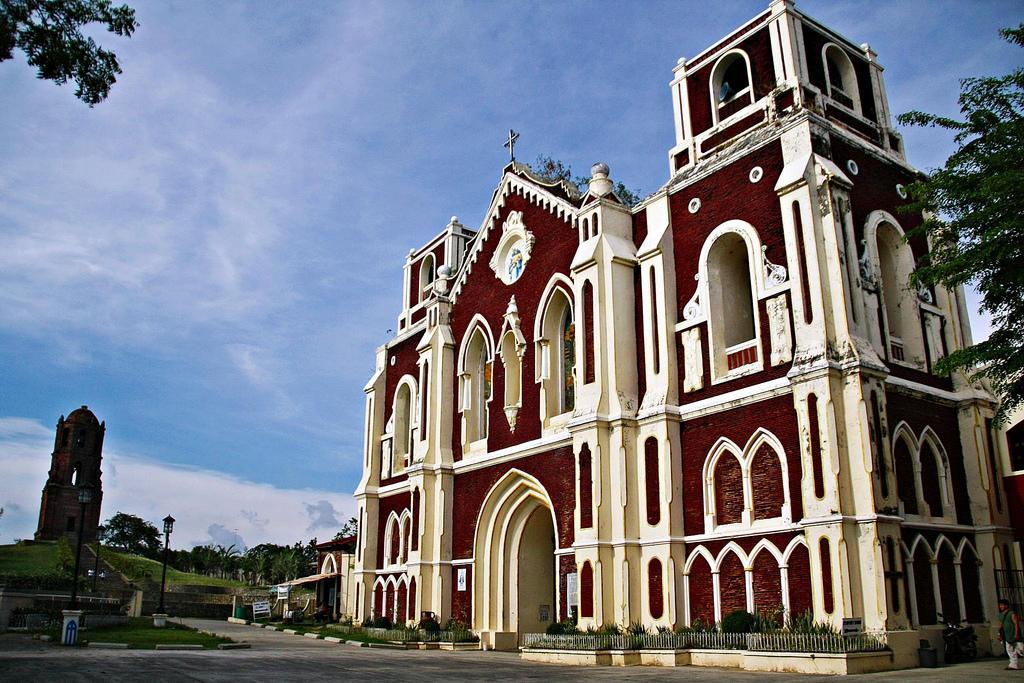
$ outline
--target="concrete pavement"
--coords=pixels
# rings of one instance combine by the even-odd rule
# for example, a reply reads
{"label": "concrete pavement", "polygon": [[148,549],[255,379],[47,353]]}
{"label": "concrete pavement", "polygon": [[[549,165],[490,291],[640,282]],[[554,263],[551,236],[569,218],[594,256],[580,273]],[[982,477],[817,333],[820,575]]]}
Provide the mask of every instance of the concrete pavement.
{"label": "concrete pavement", "polygon": [[[17,682],[42,680],[81,681],[175,681],[316,680],[343,679],[400,681],[447,680],[517,681],[522,680],[568,680],[589,681],[633,679],[695,681],[799,681],[806,683],[837,680],[833,677],[817,677],[702,668],[612,667],[578,668],[522,662],[516,653],[478,652],[402,651],[355,647],[218,621],[186,619],[185,624],[251,643],[253,649],[230,651],[170,652],[131,650],[91,650],[87,648],[63,648],[16,634],[0,635],[0,680]],[[1004,671],[1005,658],[930,670],[916,670],[851,677],[857,681],[1004,681],[1019,678],[1024,683],[1024,672]]]}

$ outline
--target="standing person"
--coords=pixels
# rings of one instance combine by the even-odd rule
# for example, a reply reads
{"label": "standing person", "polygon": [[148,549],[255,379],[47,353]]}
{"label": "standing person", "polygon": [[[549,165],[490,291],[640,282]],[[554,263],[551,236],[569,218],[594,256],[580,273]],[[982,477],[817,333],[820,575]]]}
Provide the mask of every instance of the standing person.
{"label": "standing person", "polygon": [[1002,597],[998,602],[998,607],[1001,623],[998,636],[999,640],[1004,643],[1009,659],[1009,665],[1006,669],[1015,670],[1020,670],[1020,659],[1024,652],[1024,640],[1020,618],[1016,612],[1011,609],[1009,601]]}

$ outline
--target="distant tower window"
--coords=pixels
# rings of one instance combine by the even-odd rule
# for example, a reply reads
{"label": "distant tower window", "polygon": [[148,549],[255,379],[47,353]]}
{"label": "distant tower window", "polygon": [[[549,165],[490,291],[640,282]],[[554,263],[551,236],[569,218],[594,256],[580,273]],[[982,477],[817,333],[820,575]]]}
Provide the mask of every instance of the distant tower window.
{"label": "distant tower window", "polygon": [[853,111],[860,113],[860,104],[857,89],[857,80],[853,65],[846,51],[834,44],[829,44],[824,48],[823,56],[828,87],[828,95],[832,100]]}
{"label": "distant tower window", "polygon": [[419,288],[420,286],[419,299],[420,302],[424,301],[429,297],[435,277],[435,262],[433,254],[428,254],[423,260],[421,264],[419,276]]}
{"label": "distant tower window", "polygon": [[745,53],[737,50],[727,54],[720,59],[713,70],[710,84],[713,109],[716,123],[739,111],[754,101],[751,83],[751,71],[748,59]]}

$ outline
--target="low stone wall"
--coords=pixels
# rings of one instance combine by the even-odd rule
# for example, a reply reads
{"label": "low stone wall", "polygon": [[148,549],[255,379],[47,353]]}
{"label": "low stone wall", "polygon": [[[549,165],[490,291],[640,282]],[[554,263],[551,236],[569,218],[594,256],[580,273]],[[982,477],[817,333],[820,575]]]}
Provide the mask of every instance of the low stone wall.
{"label": "low stone wall", "polygon": [[[752,671],[839,675],[868,673],[895,669],[893,652],[876,652],[837,654],[765,652],[718,650],[595,650],[523,649],[520,656],[526,661],[579,666],[625,666],[642,665],[665,666],[700,666],[736,668]],[[916,660],[911,666],[917,666]]]}

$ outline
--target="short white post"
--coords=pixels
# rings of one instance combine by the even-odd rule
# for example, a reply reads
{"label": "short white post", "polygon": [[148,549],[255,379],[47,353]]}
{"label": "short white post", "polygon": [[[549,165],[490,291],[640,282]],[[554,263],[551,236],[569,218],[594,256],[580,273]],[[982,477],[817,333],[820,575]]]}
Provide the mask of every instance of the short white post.
{"label": "short white post", "polygon": [[80,626],[81,618],[83,614],[83,610],[62,610],[63,618],[63,622],[61,634],[61,644],[72,646],[77,643]]}

